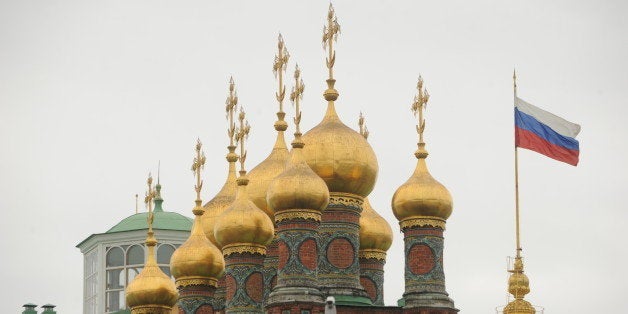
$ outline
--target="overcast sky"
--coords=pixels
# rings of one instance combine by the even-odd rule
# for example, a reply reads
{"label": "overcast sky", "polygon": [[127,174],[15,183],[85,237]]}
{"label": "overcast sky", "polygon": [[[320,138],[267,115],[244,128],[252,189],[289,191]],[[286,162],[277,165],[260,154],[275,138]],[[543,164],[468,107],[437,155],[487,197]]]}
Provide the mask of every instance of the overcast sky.
{"label": "overcast sky", "polygon": [[[519,97],[582,126],[580,164],[576,168],[523,149],[519,152],[523,248],[532,291],[526,298],[553,314],[627,312],[625,262],[628,257],[625,200],[628,172],[626,157],[628,69],[628,4],[624,1],[571,1],[334,1],[342,32],[337,45],[336,86],[340,94],[336,107],[344,123],[357,128],[358,112],[364,111],[381,172],[370,198],[375,209],[391,223],[396,235],[386,263],[385,304],[394,305],[403,292],[403,239],[390,207],[392,194],[414,171],[416,142],[415,121],[410,109],[418,75],[422,74],[431,96],[426,113],[427,126],[425,134],[430,172],[452,192],[455,207],[445,234],[445,265],[447,289],[462,313],[490,313],[506,301],[506,256],[514,254],[514,204],[512,70],[518,68]],[[4,287],[0,297],[1,312],[16,313],[26,302],[57,304],[59,314],[82,312],[82,256],[75,245],[93,233],[101,233],[134,212],[134,194],[143,194],[148,171],[155,173],[160,159],[165,209],[192,216],[194,180],[190,168],[197,136],[204,142],[207,159],[203,199],[209,200],[225,182],[227,141],[224,105],[229,75],[233,75],[252,127],[249,147],[248,170],[267,157],[275,138],[276,84],[272,71],[278,31],[282,32],[291,55],[289,73],[298,61],[305,83],[302,129],[307,131],[321,120],[326,106],[322,96],[326,74],[321,38],[327,10],[326,1],[24,1],[0,1],[0,278]],[[287,104],[288,121],[294,114]],[[292,140],[292,125],[286,140]]]}

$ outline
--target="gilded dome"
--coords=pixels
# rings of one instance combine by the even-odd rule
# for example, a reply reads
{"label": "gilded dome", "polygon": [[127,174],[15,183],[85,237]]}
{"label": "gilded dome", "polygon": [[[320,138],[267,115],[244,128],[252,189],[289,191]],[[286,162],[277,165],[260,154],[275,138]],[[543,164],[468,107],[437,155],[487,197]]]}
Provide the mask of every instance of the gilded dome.
{"label": "gilded dome", "polygon": [[273,148],[269,156],[249,172],[249,176],[250,182],[247,189],[248,190],[249,198],[257,207],[263,211],[273,220],[274,214],[272,210],[268,205],[266,199],[268,188],[274,178],[280,174],[285,170],[287,161],[290,157],[290,153],[286,145],[284,137],[284,132],[287,128],[287,124],[283,119],[286,113],[281,112],[277,113],[280,118],[275,125],[277,132],[277,138]]}
{"label": "gilded dome", "polygon": [[334,101],[328,101],[327,111],[322,121],[303,136],[304,145],[304,157],[307,163],[314,172],[325,181],[330,192],[340,192],[354,194],[365,197],[372,191],[377,178],[378,166],[376,155],[371,147],[362,135],[345,125],[339,118],[335,110]]}
{"label": "gilded dome", "polygon": [[194,209],[195,216],[196,215],[190,236],[180,247],[176,249],[171,258],[170,265],[171,273],[175,278],[177,285],[190,281],[203,281],[208,285],[215,285],[216,280],[223,274],[225,266],[224,258],[221,252],[206,236],[202,229],[201,222],[201,216],[203,212],[199,201],[199,206]]}
{"label": "gilded dome", "polygon": [[[440,219],[445,220],[451,215],[453,206],[453,200],[448,190],[440,183],[432,177],[427,168],[425,160],[427,156],[427,151],[424,156],[420,156],[417,162],[416,169],[410,178],[401,186],[397,190],[394,194],[392,200],[392,205],[393,213],[399,221],[414,217],[434,217]],[[422,151],[422,147],[418,150]]]}
{"label": "gilded dome", "polygon": [[268,215],[254,204],[248,197],[246,189],[248,183],[248,179],[242,177],[238,179],[238,190],[236,198],[229,208],[218,218],[214,228],[214,234],[216,239],[221,245],[224,250],[226,246],[241,244],[251,244],[264,246],[270,243],[274,236],[274,225]]}
{"label": "gilded dome", "polygon": [[175,305],[178,297],[174,283],[158,266],[155,259],[155,252],[154,248],[157,243],[152,231],[149,231],[149,235],[146,242],[148,249],[148,255],[147,260],[143,269],[128,285],[126,289],[126,300],[127,304],[132,311],[135,309],[148,309],[152,311],[151,313],[169,313],[171,308]]}
{"label": "gilded dome", "polygon": [[325,209],[329,201],[329,191],[324,181],[308,166],[303,157],[303,143],[300,139],[300,133],[292,144],[293,148],[285,170],[272,181],[268,189],[267,196],[268,205],[275,213],[282,210],[295,209],[308,209],[321,211]]}
{"label": "gilded dome", "polygon": [[360,250],[375,250],[386,251],[391,247],[393,236],[391,227],[386,220],[373,209],[367,197],[365,198],[362,207],[362,213],[359,221],[360,229],[359,235],[360,241]]}
{"label": "gilded dome", "polygon": [[[201,225],[206,236],[213,244],[219,248],[221,247],[214,237],[214,228],[218,217],[232,204],[235,199],[237,186],[236,182],[235,163],[238,157],[232,150],[227,156],[229,163],[229,170],[227,180],[217,195],[203,206],[205,211],[201,218]],[[235,145],[229,148],[235,150]]]}

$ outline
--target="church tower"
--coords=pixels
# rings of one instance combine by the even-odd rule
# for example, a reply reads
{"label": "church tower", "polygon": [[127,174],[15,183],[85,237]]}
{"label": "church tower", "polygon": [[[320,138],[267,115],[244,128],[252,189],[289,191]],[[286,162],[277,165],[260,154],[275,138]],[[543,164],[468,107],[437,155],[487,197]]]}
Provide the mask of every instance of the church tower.
{"label": "church tower", "polygon": [[404,309],[417,311],[426,310],[434,314],[453,314],[458,312],[445,289],[445,279],[443,267],[444,231],[447,218],[451,215],[453,206],[452,198],[448,190],[431,176],[427,168],[426,161],[428,155],[423,138],[425,123],[423,116],[423,111],[429,99],[429,95],[423,85],[423,81],[420,76],[417,85],[418,92],[411,109],[418,118],[417,130],[419,135],[418,150],[414,153],[418,161],[414,172],[408,180],[396,190],[392,200],[392,209],[400,224],[401,230],[404,234],[405,270],[405,291],[403,295]]}
{"label": "church tower", "polygon": [[[229,138],[228,153],[226,157],[229,165],[227,179],[220,191],[208,202],[203,206],[205,213],[201,216],[201,220],[204,232],[207,237],[217,248],[222,249],[221,245],[216,240],[214,233],[215,225],[219,216],[232,204],[235,199],[236,193],[236,163],[238,160],[238,156],[235,152],[236,148],[235,142],[236,128],[234,120],[234,114],[236,111],[238,99],[233,78],[230,78],[229,87],[229,95],[226,100],[226,111],[228,122],[228,134]],[[225,305],[225,278],[224,273],[218,278],[216,290],[214,294],[215,304],[214,311],[223,310]]]}
{"label": "church tower", "polygon": [[[267,192],[270,184],[278,175],[284,171],[287,162],[289,158],[289,152],[284,138],[284,134],[288,126],[283,109],[283,103],[285,96],[285,86],[283,83],[283,78],[290,56],[287,50],[283,37],[279,33],[277,46],[278,52],[274,59],[273,68],[273,72],[278,82],[278,89],[275,95],[279,106],[279,110],[276,114],[278,119],[274,124],[274,127],[277,132],[276,140],[270,155],[250,171],[249,197],[255,204],[255,205],[267,213],[274,224],[274,212],[267,203]],[[277,239],[276,234],[272,241],[267,247],[266,257],[264,261],[264,296],[265,300],[276,283],[278,256]]]}
{"label": "church tower", "polygon": [[324,98],[327,102],[327,111],[322,121],[303,136],[304,147],[303,151],[305,160],[314,172],[325,181],[330,193],[330,202],[323,212],[321,224],[319,228],[319,246],[321,250],[318,278],[324,294],[336,297],[338,303],[346,302],[368,305],[372,304],[360,282],[360,272],[358,256],[360,243],[359,236],[359,223],[363,200],[372,190],[376,180],[378,169],[376,156],[367,141],[358,133],[344,124],[335,112],[335,102],[340,94],[334,87],[336,82],[333,72],[336,57],[333,45],[337,39],[340,29],[333,7],[330,5],[323,37],[323,45],[327,50],[328,56],[326,62],[328,70],[327,88],[323,94]]}
{"label": "church tower", "polygon": [[186,314],[205,313],[221,306],[216,304],[214,296],[218,278],[222,276],[225,266],[223,257],[220,251],[206,236],[202,229],[201,218],[204,212],[200,195],[202,188],[201,171],[204,166],[206,158],[201,150],[202,145],[198,139],[195,148],[196,155],[191,168],[195,175],[196,181],[195,188],[196,195],[195,206],[192,211],[195,217],[190,236],[172,255],[170,266],[179,294],[178,306]]}
{"label": "church tower", "polygon": [[317,275],[318,271],[318,227],[320,223],[321,213],[329,203],[329,192],[324,181],[312,171],[303,158],[303,151],[304,144],[301,138],[300,125],[301,116],[300,103],[304,89],[304,85],[300,77],[300,71],[297,65],[295,72],[295,85],[290,97],[295,105],[295,137],[292,143],[291,155],[285,170],[272,181],[268,191],[267,198],[269,206],[274,211],[277,230],[279,261],[277,271],[277,284],[269,295],[266,307],[268,313],[280,314],[287,310],[293,313],[300,313],[317,309],[321,311],[323,307],[323,297],[318,287]]}
{"label": "church tower", "polygon": [[239,128],[236,133],[236,138],[240,146],[240,175],[237,180],[238,189],[236,198],[232,204],[218,219],[214,228],[215,239],[220,243],[225,260],[226,305],[225,309],[227,313],[263,313],[263,293],[264,289],[263,274],[263,265],[266,254],[266,247],[272,240],[274,236],[274,226],[268,215],[251,201],[247,193],[247,186],[249,182],[244,166],[246,158],[245,143],[250,127],[245,121],[245,112],[240,107],[239,122]]}

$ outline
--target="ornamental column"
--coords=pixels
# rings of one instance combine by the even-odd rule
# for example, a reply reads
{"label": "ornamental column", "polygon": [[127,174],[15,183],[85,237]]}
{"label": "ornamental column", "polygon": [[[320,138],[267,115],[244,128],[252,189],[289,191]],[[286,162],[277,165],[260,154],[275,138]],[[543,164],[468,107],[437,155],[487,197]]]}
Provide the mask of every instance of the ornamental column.
{"label": "ornamental column", "polygon": [[448,190],[430,175],[425,160],[428,156],[423,139],[423,132],[425,128],[425,121],[423,117],[423,110],[429,99],[429,95],[423,87],[423,81],[420,76],[417,86],[418,94],[415,98],[412,107],[414,114],[418,116],[418,124],[416,128],[419,134],[418,150],[414,153],[418,160],[414,173],[395,193],[392,200],[393,211],[400,224],[401,230],[404,234],[405,272],[404,312],[413,313],[425,310],[435,314],[452,314],[458,312],[445,289],[445,278],[443,268],[443,252],[444,242],[443,233],[447,218],[451,215],[453,204],[451,196]]}

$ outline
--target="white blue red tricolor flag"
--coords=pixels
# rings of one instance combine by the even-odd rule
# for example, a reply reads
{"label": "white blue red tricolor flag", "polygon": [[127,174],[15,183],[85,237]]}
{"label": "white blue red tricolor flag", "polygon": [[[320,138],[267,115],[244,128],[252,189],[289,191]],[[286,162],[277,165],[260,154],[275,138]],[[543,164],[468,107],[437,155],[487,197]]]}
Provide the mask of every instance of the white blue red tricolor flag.
{"label": "white blue red tricolor flag", "polygon": [[530,104],[515,96],[515,146],[535,151],[551,158],[576,166],[579,160],[579,143],[575,138],[580,131],[580,126]]}

